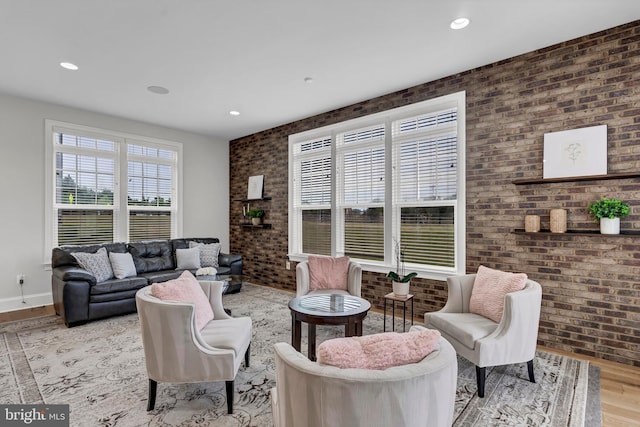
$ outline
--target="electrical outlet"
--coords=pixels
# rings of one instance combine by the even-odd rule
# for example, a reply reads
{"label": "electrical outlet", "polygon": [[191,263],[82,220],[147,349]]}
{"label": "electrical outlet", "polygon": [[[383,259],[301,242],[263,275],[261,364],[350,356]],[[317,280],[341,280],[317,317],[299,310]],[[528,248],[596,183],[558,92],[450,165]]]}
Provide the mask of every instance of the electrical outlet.
{"label": "electrical outlet", "polygon": [[20,287],[21,286],[24,284],[25,275],[23,273],[19,273],[17,276],[17,283]]}
{"label": "electrical outlet", "polygon": [[291,269],[291,265],[290,261],[287,260],[285,264],[287,270],[290,270]]}

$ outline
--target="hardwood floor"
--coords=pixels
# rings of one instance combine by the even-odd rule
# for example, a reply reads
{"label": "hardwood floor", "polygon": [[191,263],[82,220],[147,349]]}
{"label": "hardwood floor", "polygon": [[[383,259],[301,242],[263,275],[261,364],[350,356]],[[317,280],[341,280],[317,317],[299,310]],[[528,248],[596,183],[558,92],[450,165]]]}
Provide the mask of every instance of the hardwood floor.
{"label": "hardwood floor", "polygon": [[[587,360],[594,365],[600,367],[602,417],[603,421],[603,427],[623,427],[640,426],[640,368],[621,364],[591,357],[584,356],[547,347],[539,347],[542,350],[580,359]],[[0,313],[0,323],[54,314],[53,305],[38,307],[4,313]],[[421,323],[422,319],[416,317],[415,322]],[[374,310],[380,313],[382,310]]]}
{"label": "hardwood floor", "polygon": [[32,307],[26,309],[0,313],[0,323],[21,320],[55,314],[55,309],[54,311],[53,305],[48,305],[44,306]]}

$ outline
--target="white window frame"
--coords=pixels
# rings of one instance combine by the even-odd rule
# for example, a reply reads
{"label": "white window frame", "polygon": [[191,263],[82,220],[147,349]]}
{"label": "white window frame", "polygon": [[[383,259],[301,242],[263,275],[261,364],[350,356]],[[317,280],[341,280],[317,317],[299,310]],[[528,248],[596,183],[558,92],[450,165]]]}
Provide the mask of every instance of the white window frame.
{"label": "white window frame", "polygon": [[[116,148],[113,155],[116,163],[115,169],[114,210],[114,241],[128,241],[129,229],[129,211],[132,210],[127,204],[127,163],[130,157],[127,152],[127,143],[166,149],[176,152],[177,156],[176,167],[174,173],[174,191],[176,202],[171,208],[172,220],[172,239],[182,235],[183,225],[183,144],[177,142],[81,125],[53,120],[45,119],[45,214],[44,251],[43,256],[45,265],[51,264],[51,250],[57,246],[57,227],[55,199],[56,183],[54,176],[56,168],[56,160],[54,146],[54,133],[59,132],[77,135],[96,137],[115,142]],[[145,158],[155,162],[162,163],[161,159]],[[147,207],[135,207],[133,210],[143,210]]]}
{"label": "white window frame", "polygon": [[455,227],[455,248],[454,267],[442,267],[422,265],[412,265],[407,267],[418,273],[418,277],[439,280],[444,280],[451,275],[464,274],[466,270],[466,247],[465,243],[466,229],[466,162],[465,158],[466,136],[466,93],[462,91],[456,93],[355,119],[295,134],[289,135],[289,197],[288,258],[296,262],[307,260],[309,255],[302,252],[302,232],[301,209],[296,203],[295,163],[297,159],[294,150],[295,144],[331,135],[332,141],[331,157],[332,163],[332,192],[331,202],[332,218],[332,255],[340,257],[340,238],[343,234],[339,219],[340,203],[336,200],[339,196],[336,191],[338,173],[337,169],[336,136],[341,133],[347,132],[383,123],[385,124],[385,177],[384,228],[384,262],[357,259],[365,271],[385,273],[393,269],[393,237],[399,229],[399,214],[401,205],[395,205],[393,174],[395,155],[392,144],[391,123],[397,120],[425,114],[433,113],[455,107],[457,114],[457,177],[457,196],[454,203]]}

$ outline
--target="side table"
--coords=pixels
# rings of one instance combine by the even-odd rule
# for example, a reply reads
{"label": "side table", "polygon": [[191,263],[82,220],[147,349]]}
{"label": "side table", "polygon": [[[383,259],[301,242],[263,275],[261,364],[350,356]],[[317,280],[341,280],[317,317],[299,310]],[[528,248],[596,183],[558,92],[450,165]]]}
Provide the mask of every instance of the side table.
{"label": "side table", "polygon": [[383,331],[387,332],[386,331],[386,320],[387,300],[390,300],[392,305],[392,331],[395,331],[395,308],[396,302],[402,302],[403,306],[403,332],[405,331],[406,325],[406,305],[408,301],[411,301],[411,325],[415,324],[414,323],[414,306],[413,295],[409,294],[405,296],[397,296],[392,292],[384,296],[384,300]]}

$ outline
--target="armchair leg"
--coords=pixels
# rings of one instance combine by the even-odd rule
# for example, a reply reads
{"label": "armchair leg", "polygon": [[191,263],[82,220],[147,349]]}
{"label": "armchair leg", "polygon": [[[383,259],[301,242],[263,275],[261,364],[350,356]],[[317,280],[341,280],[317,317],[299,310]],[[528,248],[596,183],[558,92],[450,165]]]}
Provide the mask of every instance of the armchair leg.
{"label": "armchair leg", "polygon": [[226,394],[227,402],[228,414],[233,414],[233,410],[234,388],[234,382],[233,380],[231,381],[226,381]]}
{"label": "armchair leg", "polygon": [[533,359],[527,362],[528,372],[530,382],[534,383],[537,381],[535,381],[533,365]]}
{"label": "armchair leg", "polygon": [[147,411],[150,411],[154,409],[156,397],[157,389],[157,383],[155,380],[149,379],[149,387],[148,402]]}
{"label": "armchair leg", "polygon": [[484,397],[485,379],[486,371],[486,367],[480,367],[476,366],[477,383],[478,393],[478,397],[482,398]]}
{"label": "armchair leg", "polygon": [[250,351],[251,345],[249,342],[249,345],[246,351],[244,356],[245,362],[245,367],[250,367]]}

